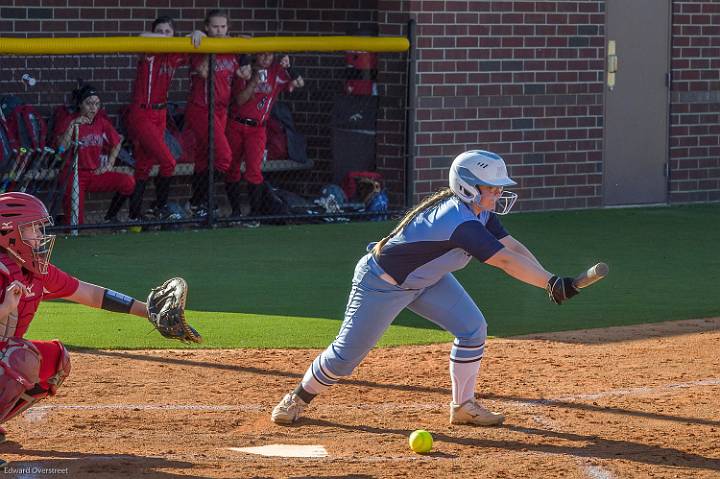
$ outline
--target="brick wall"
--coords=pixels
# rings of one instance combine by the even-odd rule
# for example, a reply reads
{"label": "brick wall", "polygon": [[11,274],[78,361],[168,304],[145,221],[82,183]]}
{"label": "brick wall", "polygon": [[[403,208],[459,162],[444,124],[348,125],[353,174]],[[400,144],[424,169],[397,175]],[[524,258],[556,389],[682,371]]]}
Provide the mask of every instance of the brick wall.
{"label": "brick wall", "polygon": [[[409,19],[417,21],[417,75],[414,152],[405,151],[406,55],[388,54],[380,56],[380,111],[376,146],[378,166],[388,180],[394,205],[404,203],[404,156],[413,156],[414,201],[446,184],[450,158],[467,148],[482,147],[504,154],[522,197],[517,208],[528,210],[601,206],[604,44],[604,0],[553,1],[323,0],[239,0],[230,6],[232,31],[253,34],[343,34],[362,25],[378,23],[380,35],[405,35]],[[671,162],[671,202],[720,201],[720,3],[711,0],[673,1],[670,158]],[[159,14],[178,17],[178,31],[186,32],[199,26],[206,9],[225,6],[230,1],[178,0],[15,0],[0,7],[0,29],[16,36],[134,35]],[[78,76],[90,76],[109,97],[110,108],[127,100],[134,71],[133,55],[20,58],[2,57],[0,84],[3,92],[19,92],[35,103],[58,104]],[[317,160],[317,169],[296,180],[313,188],[328,180],[332,166],[330,113],[334,96],[342,93],[344,70],[342,55],[307,55],[293,55],[309,81],[306,90],[292,94],[292,107],[300,128],[308,137],[310,156]],[[27,71],[52,88],[37,94],[18,83],[19,71]],[[184,100],[187,83],[185,71],[178,74],[172,100]]]}
{"label": "brick wall", "polygon": [[[14,2],[16,6],[0,6],[0,30],[14,37],[130,36],[149,30],[152,20],[161,14],[176,18],[176,31],[182,35],[200,27],[206,11],[213,8],[226,8],[231,14],[230,32],[255,34],[277,30],[278,6],[275,0],[247,0],[243,2],[229,2],[200,0],[86,0],[25,0]],[[128,102],[135,73],[135,55],[89,56],[70,56],[1,58],[3,67],[0,71],[0,86],[4,93],[19,93],[28,101],[41,106],[56,105],[74,88],[77,77],[93,82],[103,93],[103,99],[111,113],[120,105]],[[176,75],[170,99],[174,101],[185,101],[187,86],[187,70],[180,70]],[[34,89],[25,88],[19,81],[19,72],[30,74],[40,82]],[[6,4],[13,0],[4,0]]]}
{"label": "brick wall", "polygon": [[670,148],[671,170],[671,202],[693,202],[720,201],[720,3],[713,1],[673,1],[672,65],[671,114]]}
{"label": "brick wall", "polygon": [[[454,155],[467,148],[477,146],[499,152],[508,160],[512,176],[519,180],[519,210],[589,207],[601,206],[604,42],[604,2],[600,0],[578,1],[497,1],[489,2],[419,0],[411,2],[411,16],[418,21],[418,100],[415,174],[415,200],[446,184],[447,166]],[[720,3],[713,1],[674,1],[673,5],[670,157],[671,199],[673,203],[720,201]]]}
{"label": "brick wall", "polygon": [[[172,0],[23,0],[22,6],[0,6],[0,28],[13,36],[56,37],[133,35],[149,30],[151,21],[159,15],[168,15],[176,19],[176,31],[183,35],[201,26],[206,10],[214,8],[225,8],[230,12],[230,34],[273,35],[345,35],[364,26],[377,26],[378,0],[240,0],[236,1]],[[91,82],[100,89],[105,106],[117,122],[117,111],[129,101],[135,73],[136,55],[0,57],[0,92],[20,94],[25,101],[39,106],[41,112],[49,116],[52,107],[66,101],[78,78]],[[306,88],[283,97],[290,103],[296,124],[308,141],[308,154],[316,163],[312,170],[271,178],[302,193],[317,194],[319,187],[331,180],[333,159],[331,114],[336,95],[343,94],[346,65],[344,53],[307,53],[291,54],[292,60],[306,80]],[[170,96],[171,101],[184,102],[189,85],[187,68],[182,68],[176,73]],[[24,72],[39,80],[37,85],[31,88],[18,81]],[[396,55],[394,64],[401,72],[405,70],[403,55]],[[404,98],[405,92],[398,89],[402,78],[393,77],[395,93]],[[382,109],[402,108],[397,102],[392,101]],[[396,152],[382,152],[386,159]],[[394,135],[392,142],[404,143]],[[388,117],[399,117],[388,112]]]}
{"label": "brick wall", "polygon": [[[380,101],[380,111],[378,116],[377,157],[378,170],[384,174],[391,202],[395,205],[404,205],[406,198],[405,184],[406,180],[405,164],[408,153],[406,146],[406,134],[407,128],[406,115],[408,79],[408,53],[399,53],[395,54],[384,54],[379,57],[378,77]],[[384,36],[408,37],[409,7],[411,2],[400,0],[379,0],[378,5],[378,13],[379,35]]]}
{"label": "brick wall", "polygon": [[464,150],[477,147],[494,151],[505,157],[513,178],[519,182],[520,199],[517,208],[528,210],[599,206],[601,181],[604,5],[602,1],[464,1],[442,2],[421,0],[413,2],[413,16],[417,19],[418,70],[415,186],[416,200],[447,184],[447,169],[453,157]]}

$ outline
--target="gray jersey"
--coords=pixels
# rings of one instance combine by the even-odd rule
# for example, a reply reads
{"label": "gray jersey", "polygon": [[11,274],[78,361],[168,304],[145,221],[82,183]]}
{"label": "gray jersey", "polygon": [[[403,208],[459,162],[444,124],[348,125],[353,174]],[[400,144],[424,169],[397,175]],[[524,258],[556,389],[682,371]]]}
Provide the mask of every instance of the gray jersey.
{"label": "gray jersey", "polygon": [[503,248],[499,240],[508,235],[496,214],[486,211],[477,216],[472,211],[469,206],[453,196],[440,202],[434,207],[419,214],[399,233],[387,242],[377,259],[377,264],[404,289],[421,289],[436,283],[446,274],[461,269],[466,266],[473,256],[482,263]]}

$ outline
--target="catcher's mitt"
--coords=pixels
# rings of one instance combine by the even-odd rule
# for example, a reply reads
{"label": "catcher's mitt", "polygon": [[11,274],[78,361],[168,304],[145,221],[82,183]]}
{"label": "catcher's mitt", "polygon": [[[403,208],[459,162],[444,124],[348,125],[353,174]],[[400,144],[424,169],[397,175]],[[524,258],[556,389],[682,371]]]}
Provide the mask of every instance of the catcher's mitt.
{"label": "catcher's mitt", "polygon": [[188,287],[186,281],[182,278],[176,277],[166,281],[161,285],[151,290],[147,299],[148,320],[166,338],[179,340],[183,342],[194,342],[198,343],[202,341],[201,335],[191,326],[187,323],[184,313]]}

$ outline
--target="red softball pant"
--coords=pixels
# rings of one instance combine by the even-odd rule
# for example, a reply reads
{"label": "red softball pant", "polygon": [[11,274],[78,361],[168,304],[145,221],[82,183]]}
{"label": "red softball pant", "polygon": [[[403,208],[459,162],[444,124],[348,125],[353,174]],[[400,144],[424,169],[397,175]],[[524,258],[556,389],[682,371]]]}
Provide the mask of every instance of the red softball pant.
{"label": "red softball pant", "polygon": [[136,180],[145,181],[149,178],[150,172],[154,164],[159,164],[159,177],[171,177],[174,173],[177,162],[164,141],[167,113],[165,109],[156,110],[150,109],[145,109],[132,105],[128,111],[127,124],[128,135],[133,145],[133,152],[135,160],[135,170],[134,175]]}
{"label": "red softball pant", "polygon": [[259,184],[263,182],[263,176],[261,170],[266,143],[266,128],[262,126],[255,127],[232,120],[228,120],[227,137],[232,153],[232,161],[226,177],[226,182],[237,182],[242,178],[241,166],[245,162],[245,169],[244,176],[247,182],[253,184]]}
{"label": "red softball pant", "polygon": [[[190,103],[187,108],[185,114],[185,128],[191,130],[195,139],[195,148],[191,155],[193,159],[195,173],[201,173],[207,170],[208,166],[208,109]],[[214,118],[214,169],[223,172],[227,172],[232,159],[232,153],[225,134],[227,119],[227,112],[226,108],[216,108]]]}
{"label": "red softball pant", "polygon": [[[135,187],[135,179],[131,175],[115,172],[108,172],[98,175],[91,170],[80,170],[78,175],[79,191],[79,209],[78,224],[83,224],[84,220],[84,210],[85,194],[88,192],[118,192],[122,195],[128,196],[132,193]],[[70,223],[71,217],[73,180],[71,170],[66,170],[71,175],[67,179],[67,183],[64,201],[64,207],[66,218],[66,223]]]}
{"label": "red softball pant", "polygon": [[56,342],[50,341],[43,341],[31,340],[30,342],[40,351],[41,357],[41,362],[39,374],[39,385],[44,389],[49,390],[50,386],[47,381],[57,373],[61,354],[60,346]]}

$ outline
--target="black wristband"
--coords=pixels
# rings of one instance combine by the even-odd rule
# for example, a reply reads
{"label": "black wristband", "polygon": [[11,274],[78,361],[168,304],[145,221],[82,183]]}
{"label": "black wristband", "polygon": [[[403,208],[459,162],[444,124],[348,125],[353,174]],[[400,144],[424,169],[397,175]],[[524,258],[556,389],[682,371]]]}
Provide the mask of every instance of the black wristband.
{"label": "black wristband", "polygon": [[109,289],[105,289],[102,302],[101,308],[109,311],[121,313],[130,313],[132,306],[136,299]]}

